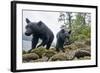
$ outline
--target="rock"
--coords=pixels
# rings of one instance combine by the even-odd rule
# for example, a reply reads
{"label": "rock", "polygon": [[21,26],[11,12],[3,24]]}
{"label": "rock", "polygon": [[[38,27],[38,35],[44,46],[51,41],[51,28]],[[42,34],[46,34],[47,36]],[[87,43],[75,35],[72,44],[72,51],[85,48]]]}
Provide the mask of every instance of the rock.
{"label": "rock", "polygon": [[86,56],[83,58],[88,60],[92,58],[89,56]]}
{"label": "rock", "polygon": [[64,46],[65,51],[69,49],[70,50],[77,49],[77,46],[73,44],[69,45]]}
{"label": "rock", "polygon": [[76,56],[73,60],[79,60]]}
{"label": "rock", "polygon": [[78,49],[80,48],[84,48],[88,46],[86,45],[82,42],[75,42],[74,45],[76,45]]}
{"label": "rock", "polygon": [[70,50],[65,52],[67,53],[65,53],[67,57],[67,60],[74,60],[75,58],[80,59],[81,57],[84,58],[85,56],[89,56],[90,57],[91,56],[91,52],[90,52],[86,50],[80,49],[76,49],[78,50]]}
{"label": "rock", "polygon": [[89,52],[90,54],[91,52],[91,47],[89,45],[88,47],[82,48],[80,48],[80,50],[84,50]]}
{"label": "rock", "polygon": [[86,45],[90,46],[91,44],[91,39],[87,39],[84,43]]}
{"label": "rock", "polygon": [[35,60],[31,61],[34,62],[47,62],[48,60],[48,58],[46,57],[42,57],[42,58]]}
{"label": "rock", "polygon": [[34,48],[31,52],[31,53],[35,53],[40,57],[38,58],[42,58],[42,56],[47,50],[44,48],[37,48],[35,50]]}
{"label": "rock", "polygon": [[37,54],[33,53],[28,53],[30,54],[25,54],[21,57],[24,59],[22,60],[26,62],[27,60],[27,62],[31,60],[35,60],[40,58],[39,57]]}
{"label": "rock", "polygon": [[68,45],[64,46],[65,50],[65,51],[69,49],[70,50],[76,50],[82,48],[86,48],[90,46],[87,45],[83,43],[85,42],[77,42],[79,41],[75,42],[70,45]]}
{"label": "rock", "polygon": [[56,48],[50,48],[50,50],[56,51]]}
{"label": "rock", "polygon": [[26,54],[28,53],[24,50],[22,50],[22,54]]}
{"label": "rock", "polygon": [[64,53],[66,54],[68,60],[73,60],[75,55],[76,50],[70,50]]}
{"label": "rock", "polygon": [[56,54],[56,52],[52,50],[48,50],[43,54],[43,58],[44,56],[49,58]]}
{"label": "rock", "polygon": [[91,56],[91,53],[85,50],[77,50],[75,53],[74,57],[80,58],[81,57],[87,56]]}
{"label": "rock", "polygon": [[63,61],[67,60],[67,57],[65,53],[60,53],[56,54],[49,59],[49,61]]}

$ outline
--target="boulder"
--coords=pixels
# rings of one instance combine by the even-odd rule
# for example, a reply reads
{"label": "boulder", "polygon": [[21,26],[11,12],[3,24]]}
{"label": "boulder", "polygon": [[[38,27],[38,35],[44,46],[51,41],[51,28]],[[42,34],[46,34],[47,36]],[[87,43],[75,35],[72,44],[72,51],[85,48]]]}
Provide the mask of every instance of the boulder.
{"label": "boulder", "polygon": [[39,56],[37,54],[33,53],[28,53],[30,54],[26,54],[22,55],[23,62],[24,61],[30,62],[28,61],[39,59]]}
{"label": "boulder", "polygon": [[82,48],[84,48],[88,46],[86,45],[82,42],[76,42],[73,44],[77,46],[77,49]]}
{"label": "boulder", "polygon": [[22,50],[22,54],[26,54],[28,53],[24,50]]}
{"label": "boulder", "polygon": [[86,39],[88,40],[85,40],[84,44],[90,46],[91,44],[91,39]]}
{"label": "boulder", "polygon": [[67,57],[65,53],[60,53],[56,54],[49,59],[49,61],[63,61],[67,60]]}
{"label": "boulder", "polygon": [[54,55],[56,54],[56,52],[52,50],[47,50],[43,55],[43,57],[48,57],[48,59]]}
{"label": "boulder", "polygon": [[68,60],[73,60],[74,58],[74,57],[76,50],[68,50],[70,51],[66,51],[65,53],[67,57]]}
{"label": "boulder", "polygon": [[42,58],[42,56],[47,50],[44,48],[43,48],[39,47],[41,48],[36,48],[31,51],[31,53],[35,53],[40,57],[38,58]]}
{"label": "boulder", "polygon": [[56,48],[50,48],[50,50],[56,51]]}
{"label": "boulder", "polygon": [[80,58],[86,56],[91,56],[91,53],[85,50],[77,50],[75,53],[74,57]]}
{"label": "boulder", "polygon": [[42,57],[42,58],[35,60],[31,61],[34,62],[47,62],[48,60],[48,58],[46,57]]}
{"label": "boulder", "polygon": [[78,47],[73,43],[74,44],[64,46],[65,51],[69,49],[70,50],[78,49]]}

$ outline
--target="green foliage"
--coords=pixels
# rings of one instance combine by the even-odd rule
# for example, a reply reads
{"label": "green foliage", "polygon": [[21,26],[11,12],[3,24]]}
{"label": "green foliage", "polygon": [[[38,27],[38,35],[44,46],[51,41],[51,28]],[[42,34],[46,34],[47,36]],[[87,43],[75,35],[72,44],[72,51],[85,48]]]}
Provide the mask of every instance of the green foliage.
{"label": "green foliage", "polygon": [[72,29],[71,27],[72,33],[70,39],[73,41],[77,41],[75,40],[79,41],[87,39],[91,37],[91,26],[87,24],[82,24],[84,23],[83,18],[84,17],[78,14],[76,17],[76,18],[72,24]]}
{"label": "green foliage", "polygon": [[81,15],[81,13],[78,13],[76,16],[75,23],[74,21],[75,25],[80,25],[84,23],[84,16]]}
{"label": "green foliage", "polygon": [[90,38],[91,36],[91,30],[90,26],[82,25],[75,25],[77,26],[73,25],[75,26],[72,30],[71,38],[70,39],[74,41],[78,40],[76,41],[80,40],[78,41],[83,40]]}

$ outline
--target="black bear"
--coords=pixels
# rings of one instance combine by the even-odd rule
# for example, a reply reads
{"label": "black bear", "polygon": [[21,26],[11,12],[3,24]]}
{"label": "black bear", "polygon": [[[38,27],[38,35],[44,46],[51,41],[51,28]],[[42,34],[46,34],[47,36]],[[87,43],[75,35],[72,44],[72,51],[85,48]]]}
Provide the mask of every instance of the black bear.
{"label": "black bear", "polygon": [[[49,49],[52,43],[54,38],[54,34],[53,33],[42,21],[36,22],[31,22],[27,17],[26,20],[26,24],[27,22],[25,35],[28,36],[32,35],[33,36],[32,41],[32,47],[30,51],[29,49],[29,53],[32,49],[36,48],[36,46],[38,47],[37,48],[41,46],[45,46],[46,44],[46,49]],[[40,44],[37,46],[39,38],[40,39],[42,40],[41,44]]]}
{"label": "black bear", "polygon": [[57,38],[56,47],[56,51],[60,52],[58,51],[62,50],[64,53],[64,47],[63,47],[66,40],[69,41],[70,33],[71,35],[71,30],[69,31],[64,30],[66,29],[62,29],[57,33],[56,38]]}

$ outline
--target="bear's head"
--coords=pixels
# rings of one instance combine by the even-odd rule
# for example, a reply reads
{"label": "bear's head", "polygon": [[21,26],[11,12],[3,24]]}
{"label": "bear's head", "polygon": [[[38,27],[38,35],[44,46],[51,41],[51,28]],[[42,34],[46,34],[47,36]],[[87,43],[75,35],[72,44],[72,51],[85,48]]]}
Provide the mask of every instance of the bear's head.
{"label": "bear's head", "polygon": [[69,38],[71,33],[71,30],[67,30],[63,29],[61,30],[62,36],[62,38],[65,40],[63,41],[69,42]]}
{"label": "bear's head", "polygon": [[68,30],[62,29],[61,32],[63,35],[63,36],[67,37],[71,34],[71,30]]}
{"label": "bear's head", "polygon": [[32,22],[27,18],[26,17],[26,22],[27,24],[25,28],[26,28],[25,34],[26,36],[30,36],[32,34],[38,34],[40,31],[41,26],[42,22],[43,21],[36,22]]}

